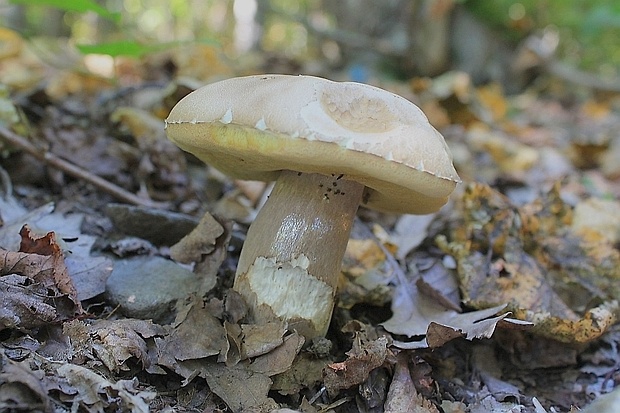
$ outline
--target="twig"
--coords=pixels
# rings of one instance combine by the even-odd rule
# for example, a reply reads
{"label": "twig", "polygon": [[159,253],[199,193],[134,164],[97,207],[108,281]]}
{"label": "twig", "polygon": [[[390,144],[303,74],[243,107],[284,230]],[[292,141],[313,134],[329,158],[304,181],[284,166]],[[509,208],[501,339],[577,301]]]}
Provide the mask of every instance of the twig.
{"label": "twig", "polygon": [[109,194],[118,200],[131,204],[146,207],[162,209],[168,207],[168,203],[159,202],[142,198],[82,168],[67,161],[48,151],[41,151],[35,146],[23,137],[0,125],[0,138],[9,143],[13,146],[29,154],[42,162],[67,174],[76,178],[90,183],[99,189]]}

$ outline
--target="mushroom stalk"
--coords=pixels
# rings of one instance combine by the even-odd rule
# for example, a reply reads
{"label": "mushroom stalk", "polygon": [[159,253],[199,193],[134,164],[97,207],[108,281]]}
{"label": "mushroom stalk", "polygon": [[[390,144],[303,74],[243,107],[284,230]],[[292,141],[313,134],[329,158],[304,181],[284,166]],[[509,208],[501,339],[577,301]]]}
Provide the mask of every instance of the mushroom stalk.
{"label": "mushroom stalk", "polygon": [[341,265],[357,209],[362,199],[365,186],[340,175],[309,174],[290,171],[282,171],[267,201],[250,227],[240,257],[234,287],[246,300],[250,308],[250,314],[258,324],[283,319],[307,338],[324,335],[330,322]]}

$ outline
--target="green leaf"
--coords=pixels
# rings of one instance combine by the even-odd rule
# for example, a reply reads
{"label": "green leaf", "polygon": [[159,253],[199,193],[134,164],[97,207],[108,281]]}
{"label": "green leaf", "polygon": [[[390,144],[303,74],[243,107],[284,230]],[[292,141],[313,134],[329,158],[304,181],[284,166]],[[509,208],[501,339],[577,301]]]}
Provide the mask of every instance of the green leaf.
{"label": "green leaf", "polygon": [[161,45],[146,45],[129,40],[115,42],[103,43],[88,45],[77,45],[78,50],[83,54],[105,54],[114,57],[122,56],[139,57],[149,53],[161,50]]}
{"label": "green leaf", "polygon": [[93,12],[102,17],[113,21],[118,24],[120,21],[121,17],[120,13],[112,12],[97,3],[93,0],[10,0],[10,3],[31,6],[44,6],[56,8],[61,10],[82,13]]}
{"label": "green leaf", "polygon": [[[145,55],[169,49],[186,43],[188,42],[176,42],[160,43],[152,45],[148,45],[132,40],[122,40],[120,41],[88,45],[84,44],[76,46],[81,54],[104,54],[114,57],[125,56],[138,58]],[[199,42],[206,44],[215,44],[217,43],[210,39],[206,39]]]}

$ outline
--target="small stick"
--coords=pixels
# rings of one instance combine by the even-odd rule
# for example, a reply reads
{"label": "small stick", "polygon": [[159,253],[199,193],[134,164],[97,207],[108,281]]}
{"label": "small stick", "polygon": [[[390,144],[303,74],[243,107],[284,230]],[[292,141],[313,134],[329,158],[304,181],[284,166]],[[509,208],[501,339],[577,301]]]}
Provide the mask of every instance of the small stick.
{"label": "small stick", "polygon": [[37,147],[21,136],[0,125],[0,137],[5,141],[29,154],[48,165],[76,178],[90,183],[99,189],[111,195],[120,201],[139,206],[162,209],[167,207],[168,203],[159,202],[142,198],[98,176],[91,173],[86,170],[67,161],[48,151],[40,151]]}

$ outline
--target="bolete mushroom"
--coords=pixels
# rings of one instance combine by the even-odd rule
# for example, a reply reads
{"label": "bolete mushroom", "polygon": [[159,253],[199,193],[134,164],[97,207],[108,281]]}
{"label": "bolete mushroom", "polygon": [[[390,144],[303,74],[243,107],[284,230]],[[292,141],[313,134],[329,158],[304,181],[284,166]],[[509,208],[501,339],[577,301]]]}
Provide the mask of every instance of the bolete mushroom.
{"label": "bolete mushroom", "polygon": [[251,316],[257,324],[282,319],[307,338],[324,335],[330,323],[342,260],[359,204],[385,212],[424,214],[434,212],[444,205],[459,180],[448,148],[442,136],[430,124],[420,109],[406,99],[376,87],[350,82],[337,82],[310,76],[260,75],[234,78],[207,85],[189,94],[174,107],[166,121],[167,136],[181,148],[230,176],[241,179],[276,181],[272,192],[249,229],[239,260],[234,287],[247,301]]}

